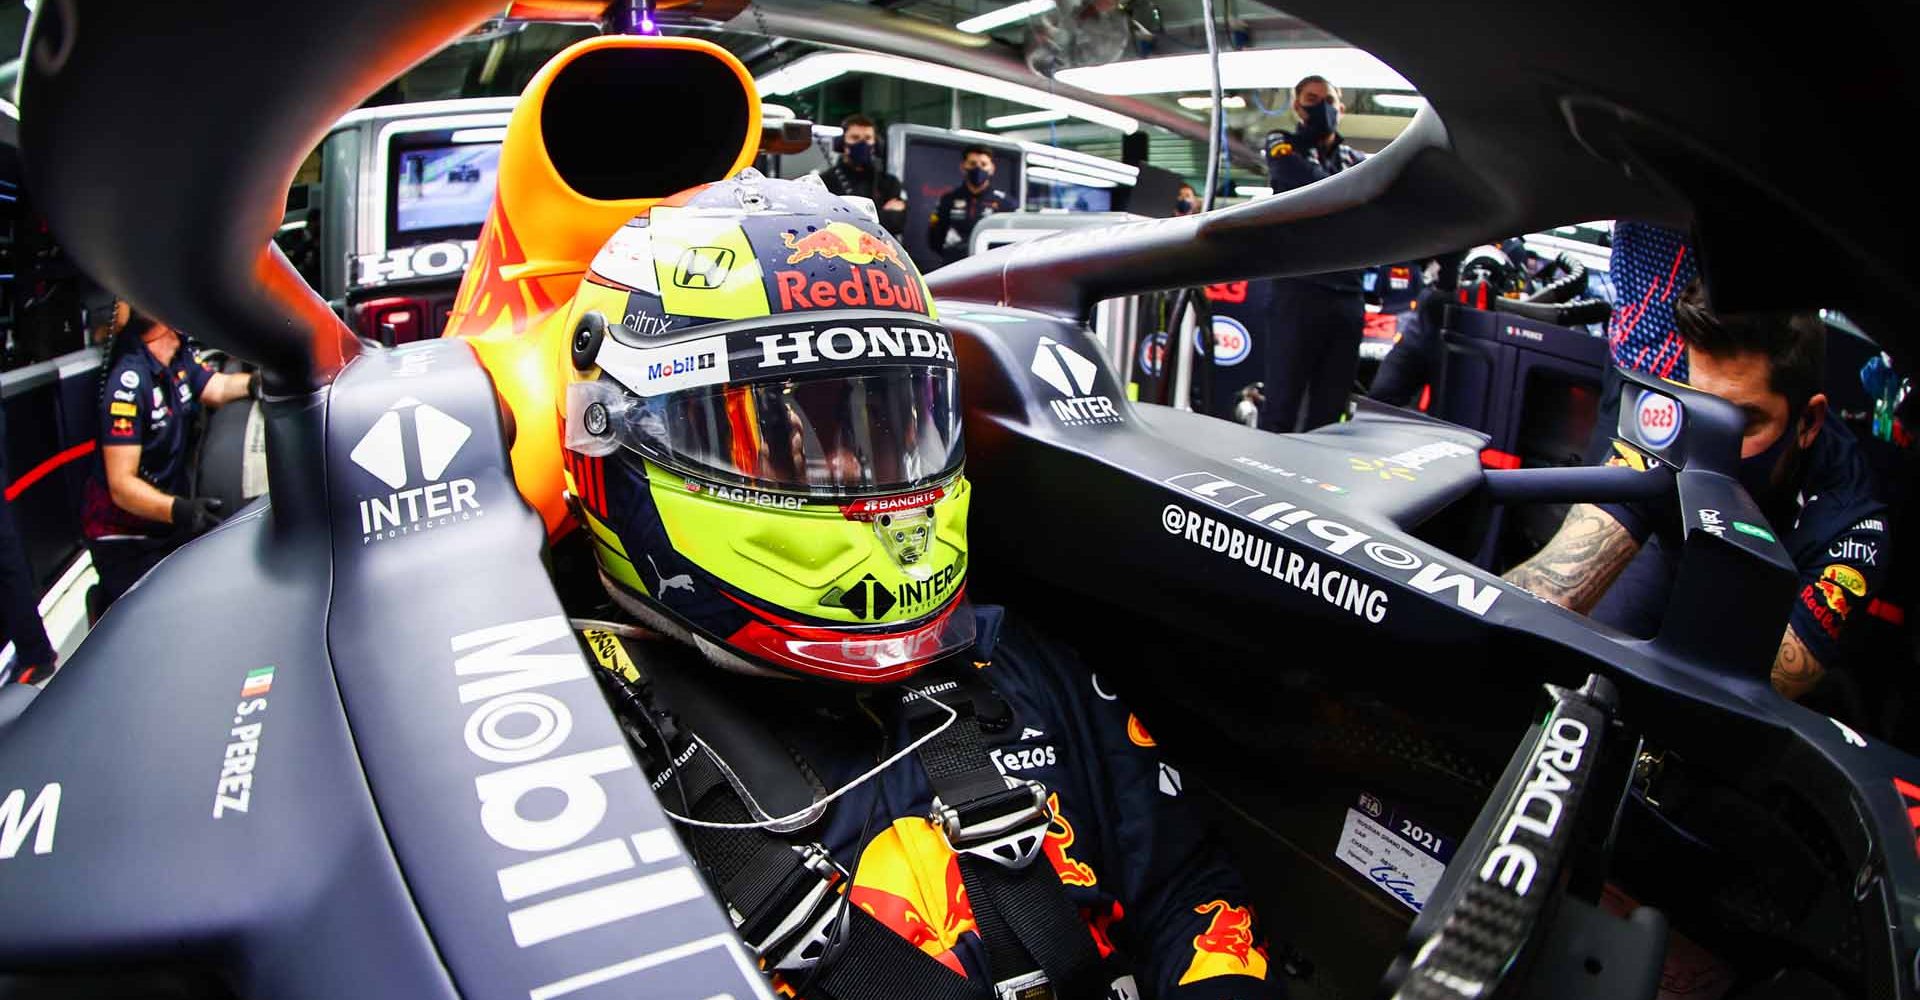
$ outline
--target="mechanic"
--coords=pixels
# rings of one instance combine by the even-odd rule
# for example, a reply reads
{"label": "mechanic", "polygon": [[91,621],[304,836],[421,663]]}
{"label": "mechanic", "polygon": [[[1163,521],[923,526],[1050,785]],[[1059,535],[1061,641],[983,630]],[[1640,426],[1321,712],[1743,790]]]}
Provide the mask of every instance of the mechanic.
{"label": "mechanic", "polygon": [[[1683,339],[1694,387],[1731,401],[1747,415],[1739,479],[1773,526],[1790,526],[1780,539],[1799,571],[1802,585],[1772,667],[1772,685],[1796,701],[1815,687],[1827,670],[1840,663],[1840,641],[1848,621],[1863,613],[1886,576],[1891,555],[1885,505],[1876,498],[1874,479],[1853,435],[1837,420],[1827,420],[1828,401],[1820,389],[1827,337],[1822,321],[1812,313],[1716,314],[1697,280],[1680,295],[1673,308],[1679,336]],[[1667,535],[1664,552],[1680,552],[1678,501],[1671,495],[1659,503],[1576,505],[1555,537],[1539,552],[1504,577],[1543,598],[1641,636],[1653,635],[1665,607],[1677,559],[1635,557],[1649,536]],[[1615,465],[1644,461],[1625,444],[1616,444]],[[1625,599],[1608,608],[1599,608],[1602,594],[1621,593]]]}
{"label": "mechanic", "polygon": [[[40,616],[38,606],[39,592],[13,514],[10,500],[0,499],[0,643],[12,643],[14,648],[12,681],[31,684],[43,684],[58,670],[58,657]],[[8,471],[4,413],[0,411],[0,490],[14,482]]]}
{"label": "mechanic", "polygon": [[1016,204],[1005,192],[991,187],[995,166],[992,152],[983,145],[966,147],[960,165],[964,182],[940,196],[930,220],[928,246],[948,264],[968,256],[971,233],[979,221],[996,212],[1016,210]]}
{"label": "mechanic", "polygon": [[[1272,431],[1311,430],[1342,418],[1358,368],[1358,352],[1365,321],[1361,271],[1354,270],[1276,280],[1265,361],[1266,402],[1262,405],[1259,427]],[[1359,163],[1365,156],[1344,143],[1337,130],[1342,107],[1339,91],[1323,77],[1311,74],[1294,85],[1292,110],[1300,122],[1293,131],[1274,131],[1266,139],[1270,183],[1276,195],[1328,177]]]}
{"label": "mechanic", "polygon": [[1368,391],[1369,397],[1396,406],[1408,407],[1437,375],[1444,352],[1445,309],[1456,296],[1460,265],[1466,251],[1455,251],[1437,256],[1431,263],[1433,277],[1418,294],[1413,310],[1402,319],[1389,352],[1382,360]]}
{"label": "mechanic", "polygon": [[[814,313],[795,342],[793,324],[773,316],[729,334],[729,370],[644,397],[616,325],[573,346],[564,425],[571,498],[614,608],[575,608],[639,621],[585,634],[658,791],[709,881],[736,914],[742,937],[793,995],[850,1000],[1022,997],[1278,998],[1243,882],[1180,793],[1148,731],[1063,646],[996,608],[974,607],[965,594],[967,484],[950,335],[922,311],[869,305],[838,315]],[[755,249],[847,218],[824,190],[751,175],[706,187],[684,209],[650,210],[656,247],[675,243],[677,230],[731,211]],[[866,330],[863,349],[828,358],[821,331],[839,323],[840,341]],[[864,268],[821,258],[808,276],[825,282]],[[892,246],[873,225],[852,225]],[[918,282],[909,263],[898,280]]]}
{"label": "mechanic", "polygon": [[877,206],[882,226],[897,237],[904,233],[906,206],[900,180],[883,169],[879,162],[876,127],[872,119],[862,114],[853,114],[842,121],[841,152],[833,166],[818,172],[829,190],[837,195],[869,198]]}
{"label": "mechanic", "polygon": [[1188,183],[1182,183],[1178,190],[1174,211],[1175,217],[1191,215],[1200,211],[1201,204],[1192,185]]}
{"label": "mechanic", "polygon": [[176,330],[135,310],[116,337],[106,365],[99,407],[98,458],[83,490],[82,529],[100,581],[89,602],[96,616],[175,548],[219,522],[220,500],[189,497],[196,426],[202,407],[215,408],[247,396],[257,388],[254,375],[216,374],[193,357]]}

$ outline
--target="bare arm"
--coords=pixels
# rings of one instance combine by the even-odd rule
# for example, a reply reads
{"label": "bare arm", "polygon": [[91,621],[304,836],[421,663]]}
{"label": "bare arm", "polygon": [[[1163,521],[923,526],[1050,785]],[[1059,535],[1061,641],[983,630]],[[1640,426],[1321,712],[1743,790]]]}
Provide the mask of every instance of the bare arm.
{"label": "bare arm", "polygon": [[232,401],[245,398],[248,394],[252,379],[258,376],[251,374],[217,373],[211,376],[200,397],[202,403],[210,408],[216,409]]}
{"label": "bare arm", "polygon": [[1824,675],[1825,668],[1789,626],[1785,631],[1772,668],[1771,679],[1774,688],[1789,699],[1798,700],[1813,689]]}
{"label": "bare arm", "polygon": [[1591,610],[1641,547],[1623,525],[1599,508],[1589,504],[1577,504],[1570,511],[1560,530],[1537,554],[1507,572],[1502,578],[1544,599],[1583,614]]}
{"label": "bare arm", "polygon": [[128,512],[143,518],[165,524],[172,522],[173,497],[140,478],[138,472],[141,449],[138,445],[108,445],[101,449],[109,492],[115,505]]}

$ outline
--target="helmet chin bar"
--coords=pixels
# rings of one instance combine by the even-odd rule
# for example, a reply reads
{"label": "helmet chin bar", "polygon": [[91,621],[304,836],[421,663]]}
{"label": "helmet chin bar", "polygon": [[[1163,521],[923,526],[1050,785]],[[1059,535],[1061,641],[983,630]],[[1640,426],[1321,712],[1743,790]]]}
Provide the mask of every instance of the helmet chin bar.
{"label": "helmet chin bar", "polygon": [[720,643],[710,639],[626,591],[601,572],[601,582],[616,604],[649,628],[693,646],[717,667],[749,676],[795,680],[814,678],[865,684],[901,683],[924,667],[972,646],[976,636],[974,613],[964,587],[938,613],[909,628],[891,632],[850,632],[834,628],[809,626],[774,618],[731,597],[751,614],[754,620]]}
{"label": "helmet chin bar", "polygon": [[855,631],[790,623],[749,607],[753,620],[729,637],[726,642],[737,650],[802,675],[850,683],[879,684],[901,682],[929,664],[969,648],[975,640],[976,628],[972,607],[963,588],[941,611],[907,628],[889,632]]}

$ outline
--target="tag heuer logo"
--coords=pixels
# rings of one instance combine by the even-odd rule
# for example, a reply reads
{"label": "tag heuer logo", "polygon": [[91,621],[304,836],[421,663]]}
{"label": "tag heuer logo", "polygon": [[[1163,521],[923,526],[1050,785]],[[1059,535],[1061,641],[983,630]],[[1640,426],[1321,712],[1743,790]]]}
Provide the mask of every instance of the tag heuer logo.
{"label": "tag heuer logo", "polygon": [[[473,432],[470,427],[435,407],[406,396],[383,413],[355,445],[349,455],[353,462],[395,492],[359,500],[363,544],[470,520],[484,513],[475,498],[476,483],[469,478],[440,481]],[[411,412],[413,448],[408,448],[405,413]],[[409,452],[415,457],[418,479],[409,470]]]}
{"label": "tag heuer logo", "polygon": [[732,249],[702,246],[688,248],[681,256],[676,268],[674,283],[678,287],[694,289],[716,289],[722,286],[729,275],[735,255]]}
{"label": "tag heuer logo", "polygon": [[400,489],[408,484],[401,416],[402,409],[412,406],[421,472],[425,481],[438,480],[471,435],[469,427],[435,407],[407,397],[395,403],[356,444],[350,455],[355,463],[394,489]]}

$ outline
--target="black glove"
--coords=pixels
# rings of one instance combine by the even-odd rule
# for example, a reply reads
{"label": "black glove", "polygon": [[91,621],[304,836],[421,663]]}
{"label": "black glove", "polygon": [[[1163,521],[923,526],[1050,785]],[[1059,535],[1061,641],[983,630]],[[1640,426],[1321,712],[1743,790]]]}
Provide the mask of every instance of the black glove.
{"label": "black glove", "polygon": [[263,377],[261,373],[255,372],[250,375],[248,385],[248,398],[255,402],[261,401],[263,394]]}
{"label": "black glove", "polygon": [[223,507],[223,502],[216,498],[199,498],[175,497],[172,506],[172,519],[176,532],[187,537],[197,536],[209,530],[221,521],[219,513]]}

